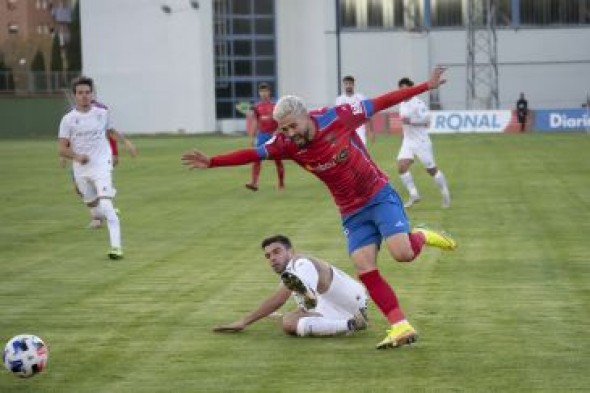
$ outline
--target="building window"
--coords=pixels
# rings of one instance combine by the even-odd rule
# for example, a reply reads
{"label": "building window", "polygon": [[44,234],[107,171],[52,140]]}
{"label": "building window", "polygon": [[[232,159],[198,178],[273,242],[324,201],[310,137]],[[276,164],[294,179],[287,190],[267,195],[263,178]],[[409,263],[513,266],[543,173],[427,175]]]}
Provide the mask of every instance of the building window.
{"label": "building window", "polygon": [[463,26],[463,0],[432,0],[431,3],[432,27],[448,27]]}
{"label": "building window", "polygon": [[17,4],[17,0],[7,0],[7,9],[10,11],[12,11],[16,9]]}
{"label": "building window", "polygon": [[267,82],[276,87],[275,15],[274,0],[214,0],[214,38],[215,60],[216,104],[217,119],[227,119],[243,117],[235,108],[238,103],[257,101],[257,85],[262,82]]}
{"label": "building window", "polygon": [[341,28],[346,29],[357,29],[361,30],[368,29],[388,29],[404,27],[404,4],[415,2],[411,0],[338,0],[340,12],[339,18]]}
{"label": "building window", "polygon": [[11,34],[17,34],[19,29],[19,28],[18,24],[14,23],[9,23],[8,26],[8,33]]}
{"label": "building window", "polygon": [[520,0],[520,11],[521,23],[524,25],[561,25],[586,24],[590,22],[590,1],[586,0]]}
{"label": "building window", "polygon": [[511,2],[514,0],[499,0],[496,4],[496,24],[499,26],[510,26],[512,22],[512,9]]}

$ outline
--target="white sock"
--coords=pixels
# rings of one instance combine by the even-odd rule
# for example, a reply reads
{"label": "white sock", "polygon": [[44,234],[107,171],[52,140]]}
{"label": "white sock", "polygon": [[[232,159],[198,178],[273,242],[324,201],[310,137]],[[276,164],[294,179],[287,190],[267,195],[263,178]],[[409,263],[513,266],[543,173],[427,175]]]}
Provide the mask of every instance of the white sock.
{"label": "white sock", "polygon": [[296,332],[298,336],[304,337],[305,336],[329,336],[350,331],[348,325],[348,320],[340,320],[328,319],[324,317],[303,317],[298,320]]}
{"label": "white sock", "polygon": [[115,211],[111,199],[100,199],[99,206],[101,212],[105,216],[109,233],[110,239],[111,247],[121,248],[121,239],[120,224],[119,219]]}
{"label": "white sock", "polygon": [[104,215],[103,215],[99,206],[94,206],[96,207],[89,207],[90,212],[92,219],[100,219],[104,218]]}
{"label": "white sock", "polygon": [[419,194],[410,171],[400,174],[400,178],[405,186],[409,193],[410,197],[416,198],[419,197]]}
{"label": "white sock", "polygon": [[450,194],[447,184],[446,179],[442,171],[438,170],[434,177],[434,179],[440,190],[443,195],[446,194],[448,197]]}

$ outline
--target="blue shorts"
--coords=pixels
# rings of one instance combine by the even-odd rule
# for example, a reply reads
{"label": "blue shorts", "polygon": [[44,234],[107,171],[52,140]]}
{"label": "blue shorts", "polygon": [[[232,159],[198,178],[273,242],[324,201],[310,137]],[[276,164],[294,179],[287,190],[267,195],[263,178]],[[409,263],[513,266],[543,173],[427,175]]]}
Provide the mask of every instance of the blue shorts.
{"label": "blue shorts", "polygon": [[409,223],[405,213],[402,200],[393,188],[387,183],[367,204],[355,212],[342,217],[342,224],[347,240],[349,254],[366,245],[375,244],[379,247],[383,239],[398,233],[410,233],[410,228]]}
{"label": "blue shorts", "polygon": [[269,133],[263,132],[258,131],[256,137],[256,146],[254,147],[258,147],[265,144],[267,142],[272,138],[274,134],[273,133]]}

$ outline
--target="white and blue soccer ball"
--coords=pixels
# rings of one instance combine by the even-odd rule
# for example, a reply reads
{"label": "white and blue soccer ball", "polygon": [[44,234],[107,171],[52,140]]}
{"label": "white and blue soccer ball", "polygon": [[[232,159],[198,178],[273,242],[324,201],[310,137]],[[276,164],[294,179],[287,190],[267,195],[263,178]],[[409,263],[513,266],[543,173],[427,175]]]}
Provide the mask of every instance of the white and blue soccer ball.
{"label": "white and blue soccer ball", "polygon": [[29,378],[41,372],[46,368],[48,357],[48,352],[47,347],[43,341],[37,336],[29,334],[23,334],[14,337],[8,341],[4,349],[3,356],[3,362],[6,368],[13,374],[23,378]]}

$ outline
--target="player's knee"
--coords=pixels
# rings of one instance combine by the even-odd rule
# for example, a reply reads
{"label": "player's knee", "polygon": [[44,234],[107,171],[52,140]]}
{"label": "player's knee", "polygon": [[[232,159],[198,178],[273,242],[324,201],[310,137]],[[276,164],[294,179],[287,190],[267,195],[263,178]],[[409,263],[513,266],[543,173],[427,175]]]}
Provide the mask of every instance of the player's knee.
{"label": "player's knee", "polygon": [[410,166],[410,162],[409,162],[406,160],[400,160],[402,161],[398,161],[397,164],[398,173],[401,175],[405,173],[409,170]]}
{"label": "player's knee", "polygon": [[411,247],[405,248],[406,247],[402,248],[399,248],[394,250],[390,250],[390,252],[392,256],[396,261],[401,262],[411,262],[415,258],[415,254]]}

